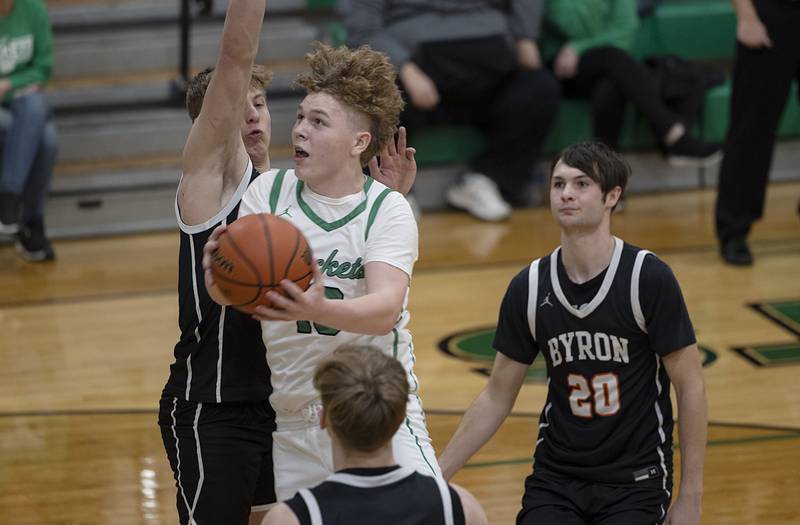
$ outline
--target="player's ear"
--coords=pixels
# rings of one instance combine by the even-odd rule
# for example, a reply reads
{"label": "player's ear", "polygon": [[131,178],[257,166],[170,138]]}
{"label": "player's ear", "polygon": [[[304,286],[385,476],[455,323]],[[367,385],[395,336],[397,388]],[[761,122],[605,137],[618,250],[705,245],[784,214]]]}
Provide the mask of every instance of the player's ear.
{"label": "player's ear", "polygon": [[372,138],[371,133],[367,131],[361,131],[356,134],[354,143],[352,151],[353,156],[360,157],[362,153],[366,150],[371,142]]}
{"label": "player's ear", "polygon": [[621,196],[622,192],[622,188],[620,186],[616,186],[606,194],[605,203],[607,208],[612,209],[618,202]]}

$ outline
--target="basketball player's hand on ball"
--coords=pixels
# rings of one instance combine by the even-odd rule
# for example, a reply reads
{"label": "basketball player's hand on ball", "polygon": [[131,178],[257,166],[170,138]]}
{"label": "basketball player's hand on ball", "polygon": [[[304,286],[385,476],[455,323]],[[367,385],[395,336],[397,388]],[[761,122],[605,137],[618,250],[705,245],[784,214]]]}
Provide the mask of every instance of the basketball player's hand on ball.
{"label": "basketball player's hand on ball", "polygon": [[409,192],[414,183],[417,172],[417,167],[415,157],[416,150],[412,147],[407,147],[407,135],[406,128],[401,126],[398,131],[397,141],[390,141],[380,155],[372,158],[369,163],[370,176],[388,187],[405,195]]}
{"label": "basketball player's hand on ball", "polygon": [[220,292],[215,282],[211,267],[212,265],[212,254],[219,246],[218,239],[221,234],[227,230],[226,225],[219,225],[212,233],[209,237],[203,249],[202,265],[204,272],[204,278],[205,286],[212,300],[221,305],[231,304]]}
{"label": "basketball player's hand on ball", "polygon": [[312,282],[308,289],[304,291],[291,280],[285,279],[281,280],[282,293],[271,291],[266,292],[266,296],[271,306],[258,306],[253,317],[261,321],[295,321],[302,320],[314,322],[319,321],[326,304],[325,290],[322,276],[318,264],[312,264]]}

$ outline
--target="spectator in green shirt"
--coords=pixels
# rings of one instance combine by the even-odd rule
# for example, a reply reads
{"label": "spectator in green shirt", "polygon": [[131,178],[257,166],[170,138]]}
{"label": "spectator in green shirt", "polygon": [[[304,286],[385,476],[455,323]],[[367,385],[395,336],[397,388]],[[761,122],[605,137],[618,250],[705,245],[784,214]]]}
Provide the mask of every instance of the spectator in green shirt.
{"label": "spectator in green shirt", "polygon": [[0,111],[0,143],[2,147],[2,171],[0,175],[0,234],[16,234],[17,248],[26,259],[34,261],[53,260],[55,254],[44,232],[44,216],[47,194],[56,157],[57,137],[51,110],[42,92],[44,86],[51,75],[53,56],[51,27],[45,6],[41,0],[0,0],[0,100],[2,104]]}
{"label": "spectator in green shirt", "polygon": [[630,55],[639,22],[636,10],[636,0],[547,0],[541,46],[543,58],[562,82],[562,91],[565,98],[587,98],[591,100],[594,136],[617,150],[622,127],[625,105],[631,101],[648,122],[658,138],[670,164],[678,166],[708,166],[719,162],[722,154],[720,145],[706,143],[691,136],[679,116],[666,107],[659,95],[654,80],[642,63]]}

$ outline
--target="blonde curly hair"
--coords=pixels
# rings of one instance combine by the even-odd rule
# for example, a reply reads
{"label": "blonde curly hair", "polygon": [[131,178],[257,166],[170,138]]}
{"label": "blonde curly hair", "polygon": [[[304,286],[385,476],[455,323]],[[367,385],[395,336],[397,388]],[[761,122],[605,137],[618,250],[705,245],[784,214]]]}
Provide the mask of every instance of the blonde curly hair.
{"label": "blonde curly hair", "polygon": [[368,118],[372,140],[360,157],[362,166],[367,165],[370,159],[380,152],[393,137],[399,122],[399,116],[404,104],[396,82],[396,70],[384,54],[373,50],[367,45],[351,50],[344,46],[336,48],[317,42],[312,52],[306,55],[306,61],[311,71],[298,76],[294,84],[305,90],[307,94],[322,92],[332,96],[345,105],[363,114]]}

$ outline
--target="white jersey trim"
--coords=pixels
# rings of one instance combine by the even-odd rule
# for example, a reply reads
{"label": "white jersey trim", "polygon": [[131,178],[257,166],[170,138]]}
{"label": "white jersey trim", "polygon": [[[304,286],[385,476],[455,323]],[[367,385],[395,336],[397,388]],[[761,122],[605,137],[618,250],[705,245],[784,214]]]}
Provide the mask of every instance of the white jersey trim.
{"label": "white jersey trim", "polygon": [[[660,464],[662,471],[662,489],[667,495],[668,499],[671,498],[671,494],[667,487],[667,471],[665,461],[665,456],[661,446],[666,442],[666,436],[664,430],[664,420],[662,412],[659,405],[659,398],[661,397],[662,387],[660,380],[661,359],[657,354],[653,356],[656,360],[656,365],[655,380],[657,388],[657,397],[654,403],[654,407],[658,423],[659,444],[656,449],[660,459]],[[663,517],[663,506],[662,508],[662,519]]]}
{"label": "white jersey trim", "polygon": [[384,486],[401,481],[414,474],[417,471],[408,467],[401,467],[390,472],[384,474],[373,476],[363,476],[345,473],[336,473],[330,476],[326,481],[338,483],[359,488],[372,488]]}
{"label": "white jersey trim", "polygon": [[537,259],[531,263],[529,269],[529,289],[527,309],[527,317],[530,331],[534,341],[536,341],[536,314],[538,303],[538,284],[539,264],[541,259]]}
{"label": "white jersey trim", "polygon": [[446,481],[440,477],[436,477],[435,480],[439,489],[442,501],[444,514],[444,521],[445,525],[454,525],[453,506],[449,487]]}
{"label": "white jersey trim", "polygon": [[199,435],[199,430],[198,425],[203,403],[198,403],[197,406],[193,427],[196,444],[196,449],[199,474],[199,478],[193,503],[189,512],[190,520],[193,523],[193,515],[195,511],[203,485],[204,479],[204,468],[201,450],[201,445]]}
{"label": "white jersey trim", "polygon": [[320,509],[317,501],[312,492],[308,489],[302,489],[298,492],[305,503],[310,516],[311,525],[323,525],[323,522]]}
{"label": "white jersey trim", "polygon": [[180,442],[176,432],[177,423],[175,413],[177,409],[177,398],[173,398],[173,408],[170,414],[172,421],[171,429],[175,444],[176,450],[176,459],[177,463],[176,467],[177,475],[177,482],[180,494],[182,498],[187,511],[191,512],[191,507],[188,502],[182,482],[181,469],[181,465]]}
{"label": "white jersey trim", "polygon": [[595,296],[590,302],[579,309],[572,306],[566,298],[560,285],[558,277],[557,268],[558,254],[560,250],[560,246],[556,248],[551,255],[550,268],[550,276],[553,289],[562,306],[576,317],[582,319],[593,313],[596,308],[600,305],[607,295],[610,289],[619,264],[624,243],[621,239],[614,237],[615,247],[613,255],[605,276],[600,288]]}
{"label": "white jersey trim", "polygon": [[[207,230],[227,217],[235,207],[241,200],[250,183],[251,175],[253,168],[252,162],[248,156],[248,161],[246,170],[235,192],[222,209],[211,218],[201,224],[193,225],[188,225],[183,222],[181,218],[178,202],[178,195],[176,192],[175,201],[175,212],[177,221],[180,228],[184,233],[190,234],[199,233]],[[181,176],[181,183],[183,178],[183,173]],[[178,188],[180,192],[180,182]]]}
{"label": "white jersey trim", "polygon": [[634,317],[638,326],[645,334],[648,333],[640,301],[640,276],[645,256],[653,252],[642,250],[637,253],[632,273],[631,282],[631,303]]}

